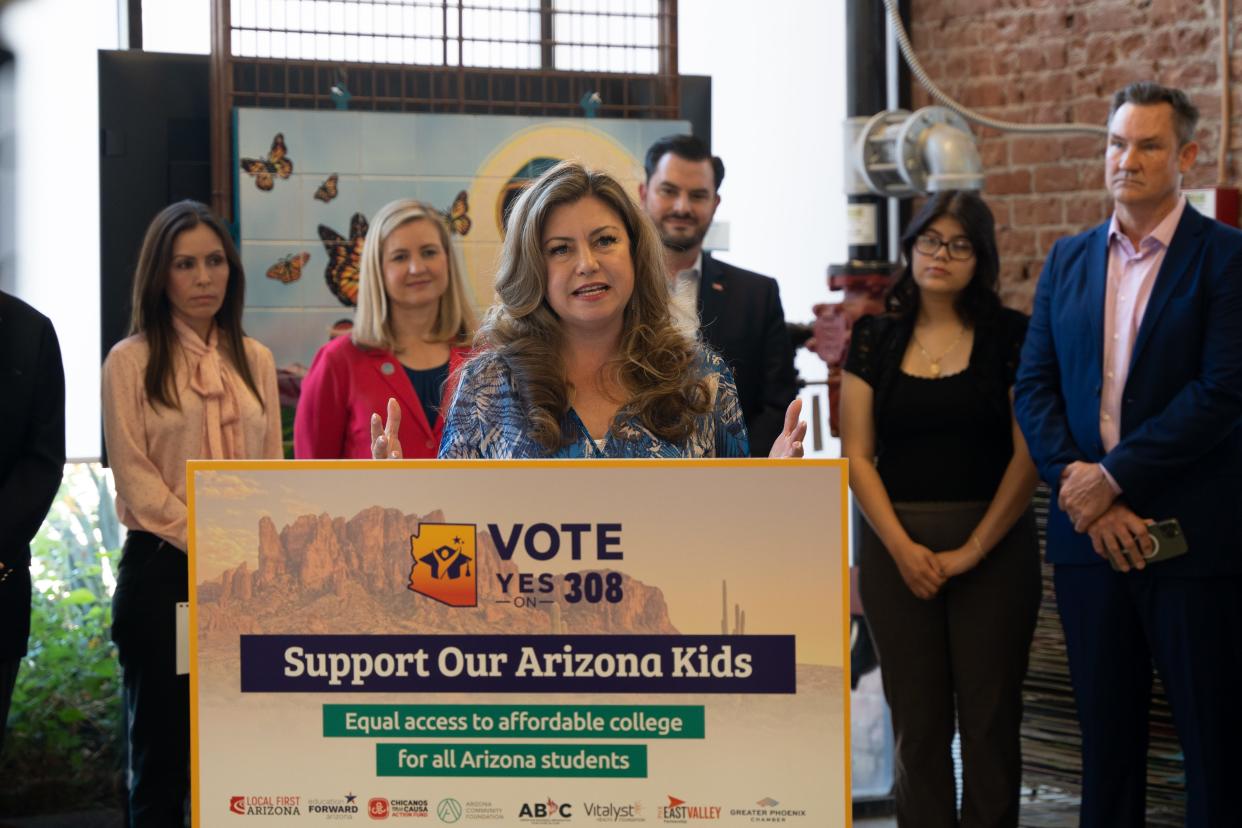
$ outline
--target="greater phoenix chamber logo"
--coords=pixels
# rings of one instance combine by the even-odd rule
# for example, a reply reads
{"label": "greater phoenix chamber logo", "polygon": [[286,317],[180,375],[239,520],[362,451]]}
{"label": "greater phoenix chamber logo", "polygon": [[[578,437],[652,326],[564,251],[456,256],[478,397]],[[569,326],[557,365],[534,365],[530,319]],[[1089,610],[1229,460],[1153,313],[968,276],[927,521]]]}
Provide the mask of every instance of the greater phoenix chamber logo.
{"label": "greater phoenix chamber logo", "polygon": [[408,588],[412,591],[454,607],[477,607],[477,573],[476,526],[472,524],[421,523],[417,534],[411,535],[411,555],[413,560]]}

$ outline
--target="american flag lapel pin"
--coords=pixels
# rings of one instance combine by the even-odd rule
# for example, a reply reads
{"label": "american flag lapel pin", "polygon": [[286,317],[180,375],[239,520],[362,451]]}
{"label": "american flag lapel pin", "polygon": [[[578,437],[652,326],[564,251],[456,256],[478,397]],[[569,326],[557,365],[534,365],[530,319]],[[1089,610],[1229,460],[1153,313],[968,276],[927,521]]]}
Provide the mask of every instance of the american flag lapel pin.
{"label": "american flag lapel pin", "polygon": [[713,281],[711,285],[713,289],[719,292],[723,292],[724,288],[723,284],[717,281]]}

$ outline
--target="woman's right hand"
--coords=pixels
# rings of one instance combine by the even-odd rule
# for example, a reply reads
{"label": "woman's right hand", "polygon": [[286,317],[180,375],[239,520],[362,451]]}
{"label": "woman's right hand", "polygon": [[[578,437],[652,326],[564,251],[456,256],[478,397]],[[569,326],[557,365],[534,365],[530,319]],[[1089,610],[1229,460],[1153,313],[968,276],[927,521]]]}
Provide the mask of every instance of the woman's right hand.
{"label": "woman's right hand", "polygon": [[390,397],[387,404],[387,421],[382,423],[379,413],[372,413],[370,428],[371,438],[371,450],[373,459],[402,459],[403,455],[398,434],[401,416],[399,403],[396,399]]}
{"label": "woman's right hand", "polygon": [[916,596],[928,601],[936,595],[947,579],[935,553],[927,547],[917,543],[909,542],[892,551],[892,555],[902,577],[907,586]]}

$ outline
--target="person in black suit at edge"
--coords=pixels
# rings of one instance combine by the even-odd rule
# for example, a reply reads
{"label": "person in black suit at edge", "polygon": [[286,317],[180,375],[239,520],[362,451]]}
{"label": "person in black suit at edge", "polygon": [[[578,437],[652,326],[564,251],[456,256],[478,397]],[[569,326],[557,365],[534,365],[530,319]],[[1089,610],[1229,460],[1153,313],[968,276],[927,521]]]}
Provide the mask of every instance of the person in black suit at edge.
{"label": "person in black suit at edge", "polygon": [[646,181],[638,186],[641,203],[661,234],[674,305],[687,325],[697,324],[706,343],[723,357],[733,372],[749,437],[752,456],[764,456],[783,429],[785,410],[798,393],[793,349],[786,327],[776,280],[717,260],[702,249],[704,239],[720,200],[719,189],[724,177],[724,164],[697,138],[688,134],[661,138],[649,147],[645,161]]}
{"label": "person in black suit at edge", "polygon": [[31,610],[30,543],[41,524],[61,483],[65,461],[65,384],[59,345],[51,321],[25,303],[0,291],[0,424],[0,510],[0,751],[2,747],[12,695],[21,661],[27,650]]}

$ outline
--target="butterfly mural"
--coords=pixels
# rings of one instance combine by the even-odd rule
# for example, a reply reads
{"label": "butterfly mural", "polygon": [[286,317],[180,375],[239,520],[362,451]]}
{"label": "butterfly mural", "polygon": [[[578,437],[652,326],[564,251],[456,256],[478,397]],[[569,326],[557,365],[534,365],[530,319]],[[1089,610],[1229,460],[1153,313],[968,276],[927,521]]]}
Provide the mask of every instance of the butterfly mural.
{"label": "butterfly mural", "polygon": [[318,232],[328,255],[328,263],[325,269],[325,279],[328,287],[341,304],[351,307],[355,306],[358,291],[360,262],[363,247],[369,226],[366,217],[361,213],[355,213],[351,219],[348,240],[327,225],[318,225]]}
{"label": "butterfly mural", "polygon": [[313,198],[326,203],[331,202],[338,194],[338,183],[339,177],[337,173],[332,173],[323,181],[314,194]]}
{"label": "butterfly mural", "polygon": [[291,176],[293,169],[293,162],[288,156],[288,151],[284,141],[283,133],[277,133],[274,138],[268,155],[265,159],[247,158],[240,158],[240,166],[242,171],[254,176],[256,187],[262,191],[269,191],[273,189],[275,176],[286,180]]}
{"label": "butterfly mural", "polygon": [[298,253],[283,257],[266,270],[266,276],[279,281],[286,285],[301,279],[302,269],[310,258],[310,252],[303,251]]}
{"label": "butterfly mural", "polygon": [[472,227],[472,222],[468,214],[469,209],[467,191],[462,190],[457,195],[449,209],[441,212],[452,234],[465,237]]}

